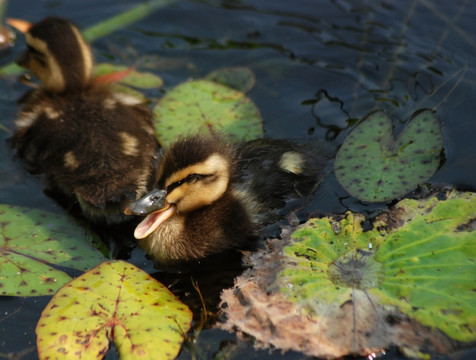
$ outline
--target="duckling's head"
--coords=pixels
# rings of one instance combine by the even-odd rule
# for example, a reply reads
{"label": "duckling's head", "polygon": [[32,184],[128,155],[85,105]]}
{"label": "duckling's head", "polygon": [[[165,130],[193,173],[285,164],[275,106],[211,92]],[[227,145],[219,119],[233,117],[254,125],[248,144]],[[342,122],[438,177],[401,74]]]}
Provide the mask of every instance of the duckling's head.
{"label": "duckling's head", "polygon": [[64,19],[57,17],[49,17],[34,24],[25,34],[25,38],[27,45],[27,50],[18,61],[19,65],[28,68],[42,83],[44,88],[56,92],[60,92],[72,90],[77,90],[85,87],[89,84],[93,62],[91,50],[82,37],[79,30],[70,22]]}
{"label": "duckling's head", "polygon": [[247,206],[236,193],[233,184],[236,179],[234,162],[235,152],[232,145],[226,144],[214,137],[200,135],[181,139],[167,149],[160,160],[157,182],[157,188],[142,198],[128,205],[124,212],[128,214],[147,215],[136,228],[134,235],[139,241],[139,245],[153,258],[161,263],[196,260],[231,249],[249,248],[254,245],[255,233],[255,226],[250,217]]}
{"label": "duckling's head", "polygon": [[134,236],[138,239],[144,238],[153,232],[165,221],[174,215],[184,216],[214,203],[222,197],[227,190],[234,171],[233,161],[234,153],[231,146],[222,142],[215,137],[207,136],[194,136],[181,139],[173,144],[164,154],[161,160],[157,180],[157,188],[142,199],[133,203],[126,209],[126,213],[140,215],[149,214],[136,229]]}

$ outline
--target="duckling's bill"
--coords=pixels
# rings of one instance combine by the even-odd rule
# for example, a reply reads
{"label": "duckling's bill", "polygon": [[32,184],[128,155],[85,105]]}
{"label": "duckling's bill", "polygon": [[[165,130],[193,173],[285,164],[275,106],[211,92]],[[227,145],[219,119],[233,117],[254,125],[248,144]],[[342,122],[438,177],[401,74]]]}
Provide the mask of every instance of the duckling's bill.
{"label": "duckling's bill", "polygon": [[176,207],[168,203],[165,198],[167,193],[163,190],[154,190],[149,193],[140,199],[130,203],[124,210],[125,215],[147,215],[135,229],[134,236],[137,239],[142,239],[146,237],[155,230],[165,221],[175,213]]}
{"label": "duckling's bill", "polygon": [[137,239],[142,239],[146,237],[153,232],[164,222],[168,219],[175,213],[176,207],[168,203],[167,203],[165,208],[154,212],[146,216],[146,217],[136,228],[134,232],[134,237]]}

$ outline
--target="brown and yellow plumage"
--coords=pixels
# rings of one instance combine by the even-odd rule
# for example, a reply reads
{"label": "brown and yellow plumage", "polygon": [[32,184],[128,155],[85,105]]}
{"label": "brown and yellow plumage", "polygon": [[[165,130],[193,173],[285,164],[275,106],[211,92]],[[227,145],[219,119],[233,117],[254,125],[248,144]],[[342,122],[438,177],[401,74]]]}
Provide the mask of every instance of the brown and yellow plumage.
{"label": "brown and yellow plumage", "polygon": [[107,85],[94,83],[91,78],[93,62],[89,46],[85,43],[78,30],[71,22],[60,18],[52,17],[34,24],[25,35],[28,49],[18,63],[32,71],[42,84],[24,97],[22,109],[15,122],[16,126],[13,142],[19,156],[25,160],[31,171],[45,174],[50,188],[79,204],[85,217],[96,222],[116,223],[124,220],[123,209],[127,203],[138,198],[147,192],[155,177],[158,146],[154,132],[151,113],[141,101],[129,95],[114,92]]}
{"label": "brown and yellow plumage", "polygon": [[166,149],[161,159],[155,189],[143,198],[131,203],[125,213],[146,216],[137,227],[134,234],[140,245],[152,258],[161,262],[188,260],[196,260],[228,250],[247,249],[255,247],[260,228],[263,224],[264,215],[273,205],[282,207],[287,197],[297,197],[308,195],[314,191],[322,176],[325,157],[323,153],[316,153],[314,158],[302,152],[301,148],[284,141],[273,141],[261,140],[245,143],[237,147],[224,141],[216,136],[197,135],[181,138]]}

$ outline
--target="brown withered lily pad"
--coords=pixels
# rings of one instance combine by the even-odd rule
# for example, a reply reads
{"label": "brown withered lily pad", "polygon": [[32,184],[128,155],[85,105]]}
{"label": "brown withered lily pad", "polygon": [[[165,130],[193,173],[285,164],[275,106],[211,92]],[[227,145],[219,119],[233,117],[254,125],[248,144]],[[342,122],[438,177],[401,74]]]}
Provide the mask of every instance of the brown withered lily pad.
{"label": "brown withered lily pad", "polygon": [[458,347],[468,345],[476,340],[476,295],[474,291],[476,247],[474,240],[476,231],[476,194],[451,192],[442,201],[436,197],[420,200],[404,199],[374,221],[374,229],[363,231],[361,224],[364,219],[362,215],[349,213],[337,218],[312,219],[282,240],[271,242],[272,251],[262,251],[250,257],[253,267],[236,280],[235,287],[222,294],[223,307],[228,319],[223,327],[252,335],[263,344],[286,350],[290,349],[325,358],[336,358],[348,355],[368,355],[380,353],[395,345],[408,356],[419,357],[425,354],[448,353]]}

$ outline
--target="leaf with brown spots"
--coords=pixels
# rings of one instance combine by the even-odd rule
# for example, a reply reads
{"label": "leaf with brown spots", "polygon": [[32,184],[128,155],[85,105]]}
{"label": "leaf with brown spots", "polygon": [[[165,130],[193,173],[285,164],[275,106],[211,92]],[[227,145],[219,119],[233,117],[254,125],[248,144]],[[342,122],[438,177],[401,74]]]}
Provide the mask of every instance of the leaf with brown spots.
{"label": "leaf with brown spots", "polygon": [[174,359],[180,349],[183,339],[191,324],[192,312],[183,304],[165,287],[149,275],[133,265],[123,261],[108,261],[87,272],[60,289],[44,310],[36,328],[39,359],[68,358],[99,359],[103,358],[109,346],[109,341],[113,341],[121,359]]}
{"label": "leaf with brown spots", "polygon": [[251,140],[263,137],[263,127],[262,120],[259,110],[253,102],[243,93],[226,86],[207,80],[196,80],[180,84],[174,88],[162,98],[153,110],[155,126],[159,141],[164,146],[173,142],[176,137],[184,134],[192,134],[197,132],[214,133],[225,133],[235,140]]}
{"label": "leaf with brown spots", "polygon": [[90,269],[104,260],[104,256],[91,245],[94,238],[89,234],[75,220],[68,216],[35,209],[0,204],[0,295],[9,296],[29,296],[52,295],[62,286],[71,280],[71,276],[49,265],[73,268],[82,271]]}
{"label": "leaf with brown spots", "polygon": [[392,121],[384,114],[380,112],[374,113],[359,124],[347,137],[337,153],[334,165],[334,170],[338,181],[351,195],[361,200],[369,202],[381,202],[395,199],[413,190],[416,186],[425,182],[434,174],[440,164],[443,147],[443,139],[439,122],[430,111],[423,111],[413,118],[398,137],[394,140]]}

